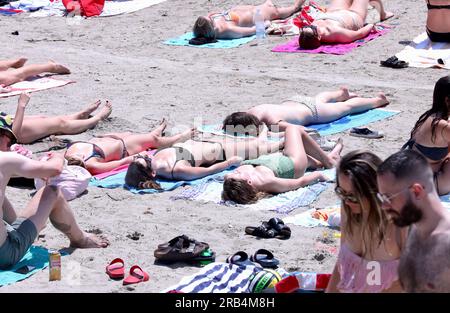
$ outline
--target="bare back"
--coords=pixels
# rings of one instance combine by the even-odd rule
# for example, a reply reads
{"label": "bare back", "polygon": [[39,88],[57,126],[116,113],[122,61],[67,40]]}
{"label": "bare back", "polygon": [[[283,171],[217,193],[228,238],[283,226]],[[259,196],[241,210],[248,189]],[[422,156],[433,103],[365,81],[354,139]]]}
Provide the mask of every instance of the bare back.
{"label": "bare back", "polygon": [[312,118],[312,114],[310,110],[305,106],[293,101],[284,101],[281,105],[269,104],[264,104],[254,107],[246,112],[252,114],[257,117],[268,126],[273,125],[277,125],[280,121],[284,121],[292,124],[301,125],[307,125]]}
{"label": "bare back", "polygon": [[[427,20],[426,24],[429,29],[435,32],[445,33],[450,32],[450,9],[429,9],[427,15]],[[450,6],[450,1],[446,0],[431,0],[428,2],[432,5],[443,5]]]}

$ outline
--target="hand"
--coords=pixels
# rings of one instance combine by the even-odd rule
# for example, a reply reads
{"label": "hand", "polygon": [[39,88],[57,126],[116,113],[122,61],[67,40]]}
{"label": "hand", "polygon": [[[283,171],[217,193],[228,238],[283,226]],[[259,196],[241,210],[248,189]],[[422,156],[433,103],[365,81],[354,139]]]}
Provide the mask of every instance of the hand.
{"label": "hand", "polygon": [[244,159],[238,156],[234,156],[229,159],[228,160],[229,167],[235,166],[239,166],[242,162],[243,160]]}
{"label": "hand", "polygon": [[30,98],[30,94],[28,93],[22,93],[19,98],[18,103],[20,106],[25,107],[26,107],[29,102]]}
{"label": "hand", "polygon": [[319,182],[325,182],[329,180],[329,178],[324,175],[324,174],[320,172],[316,172],[315,174],[316,178],[316,181]]}

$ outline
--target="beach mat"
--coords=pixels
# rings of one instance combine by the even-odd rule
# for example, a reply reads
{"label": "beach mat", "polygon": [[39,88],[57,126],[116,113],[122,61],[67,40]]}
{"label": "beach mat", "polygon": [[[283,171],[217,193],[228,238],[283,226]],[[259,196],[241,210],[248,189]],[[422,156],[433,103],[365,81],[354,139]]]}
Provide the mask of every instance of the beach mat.
{"label": "beach mat", "polygon": [[[16,282],[21,281],[44,269],[48,266],[48,262],[49,258],[48,254],[48,250],[42,247],[36,246],[31,246],[29,250],[21,260],[21,261],[9,270],[0,270],[0,286],[3,286],[15,283]],[[16,273],[15,271],[26,265],[32,266],[36,268],[35,269],[25,274]]]}
{"label": "beach mat", "polygon": [[205,44],[201,45],[195,45],[189,44],[189,40],[193,38],[193,32],[189,32],[179,37],[166,40],[164,44],[170,45],[181,46],[188,46],[202,48],[214,48],[221,49],[230,48],[234,48],[247,43],[251,41],[256,38],[256,36],[252,36],[236,39],[227,39],[225,40],[219,39],[214,43]]}
{"label": "beach mat", "polygon": [[[281,214],[286,214],[297,208],[307,206],[314,202],[323,191],[327,189],[330,183],[325,182],[321,182],[305,187],[273,196],[261,199],[257,203],[245,205],[240,205],[230,201],[223,201],[221,198],[221,194],[223,190],[223,175],[204,181],[191,188],[184,190],[169,199],[176,200],[180,199],[185,200],[192,200],[204,202],[211,202],[227,206],[232,205],[255,210],[266,210],[275,211]],[[329,178],[329,182],[335,180],[335,169],[321,171]]]}
{"label": "beach mat", "polygon": [[35,77],[27,80],[10,85],[11,91],[5,92],[0,93],[0,98],[14,96],[19,95],[24,92],[30,93],[48,89],[59,87],[75,82],[73,81],[69,81],[57,79],[50,77]]}
{"label": "beach mat", "polygon": [[[409,67],[424,68],[441,68],[450,69],[450,43],[432,42],[427,36],[426,31],[418,36],[407,46],[400,52],[395,55],[399,60],[404,61],[409,63]],[[441,59],[444,64],[439,64],[437,60]]]}
{"label": "beach mat", "polygon": [[[399,111],[383,109],[373,109],[362,113],[348,115],[341,118],[335,121],[327,123],[322,124],[308,125],[307,128],[311,128],[317,130],[321,136],[331,135],[348,130],[354,127],[359,127],[377,121],[388,118],[397,114],[401,112]],[[211,125],[203,125],[196,127],[200,132],[209,133],[219,135],[225,135],[231,137],[235,137],[224,133],[221,124],[213,124]],[[236,137],[246,137],[241,135]]]}
{"label": "beach mat", "polygon": [[279,45],[275,47],[270,51],[274,52],[295,53],[309,53],[313,54],[322,53],[329,54],[342,55],[346,54],[350,52],[354,49],[364,44],[389,32],[390,28],[386,25],[379,24],[375,26],[377,30],[376,32],[372,32],[366,37],[347,44],[323,44],[316,49],[311,50],[301,49],[298,43],[298,36],[295,37],[287,43]]}

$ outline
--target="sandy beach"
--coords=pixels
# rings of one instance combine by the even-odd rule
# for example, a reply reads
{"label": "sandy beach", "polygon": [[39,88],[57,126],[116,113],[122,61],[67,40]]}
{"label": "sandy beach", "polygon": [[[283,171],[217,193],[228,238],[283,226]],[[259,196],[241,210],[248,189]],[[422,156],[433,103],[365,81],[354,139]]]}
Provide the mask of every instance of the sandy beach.
{"label": "sandy beach", "polygon": [[[0,16],[0,38],[3,43],[1,59],[27,56],[31,64],[52,59],[70,67],[72,74],[60,77],[77,82],[60,88],[33,93],[26,114],[60,115],[78,110],[97,99],[111,100],[113,111],[108,121],[101,122],[96,128],[75,136],[60,136],[61,138],[88,139],[94,135],[114,131],[133,131],[144,132],[152,129],[165,117],[168,121],[167,133],[175,133],[191,126],[197,118],[208,124],[221,122],[227,114],[264,103],[276,103],[296,93],[312,96],[322,91],[337,89],[341,84],[363,96],[371,96],[382,90],[390,100],[389,109],[402,111],[394,117],[370,124],[369,128],[384,131],[385,138],[378,140],[355,138],[343,132],[330,137],[344,139],[344,154],[355,149],[369,149],[384,158],[397,151],[409,137],[409,133],[418,116],[431,106],[433,88],[436,81],[449,72],[444,70],[411,68],[395,69],[380,67],[380,62],[400,51],[410,41],[425,30],[426,6],[424,1],[386,1],[386,8],[396,15],[386,23],[394,27],[389,33],[344,55],[272,53],[271,48],[290,39],[272,36],[257,46],[248,44],[232,49],[205,49],[164,45],[163,41],[189,31],[198,15],[242,3],[236,0],[208,1],[169,0],[134,13],[119,16],[81,20],[79,25],[70,25],[64,17],[28,18],[27,13],[10,17]],[[153,253],[157,245],[183,234],[208,243],[217,254],[216,261],[222,261],[241,249],[252,255],[259,248],[271,249],[286,271],[306,271],[331,274],[337,257],[318,243],[339,248],[339,240],[333,236],[336,231],[322,227],[308,228],[291,225],[292,237],[288,240],[269,239],[261,240],[243,233],[246,226],[257,226],[272,217],[286,217],[269,211],[259,211],[199,202],[169,199],[186,187],[157,194],[135,195],[123,189],[105,189],[89,187],[88,192],[70,203],[82,228],[103,233],[112,243],[107,249],[79,249],[62,259],[63,280],[49,283],[47,270],[41,271],[24,281],[0,288],[0,292],[158,292],[177,283],[182,277],[196,273],[200,268],[179,263],[173,266],[155,265]],[[116,257],[124,258],[127,269],[137,263],[150,274],[150,281],[129,287],[122,286],[122,281],[111,281],[105,273],[105,266]],[[69,241],[49,224],[34,244],[54,249],[66,248]],[[6,193],[16,209],[24,208],[34,190],[8,187]],[[330,186],[310,208],[319,208],[336,203],[337,199]],[[1,110],[14,115],[18,97],[0,98]],[[141,234],[137,241],[129,238],[135,231]],[[298,208],[288,215],[298,214],[307,208]],[[25,146],[36,152],[40,144]],[[277,4],[289,4],[291,0],[276,0]],[[64,279],[66,273],[75,273],[71,279]],[[246,0],[247,4],[259,4],[260,1]],[[324,240],[324,232],[332,241]],[[11,35],[16,30],[20,35]]]}

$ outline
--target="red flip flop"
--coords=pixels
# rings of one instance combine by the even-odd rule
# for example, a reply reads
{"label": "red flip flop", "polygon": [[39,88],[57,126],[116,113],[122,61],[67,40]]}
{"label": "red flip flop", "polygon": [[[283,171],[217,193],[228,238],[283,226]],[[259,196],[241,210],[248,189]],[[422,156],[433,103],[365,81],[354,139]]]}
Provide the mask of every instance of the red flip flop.
{"label": "red flip flop", "polygon": [[124,267],[124,261],[120,258],[115,258],[106,268],[106,272],[109,276],[110,278],[115,279],[120,279],[124,278],[125,274]]}
{"label": "red flip flop", "polygon": [[136,284],[142,282],[148,281],[149,279],[149,275],[145,272],[144,272],[139,266],[135,265],[131,267],[130,271],[130,275],[125,278],[123,282],[123,285]]}

